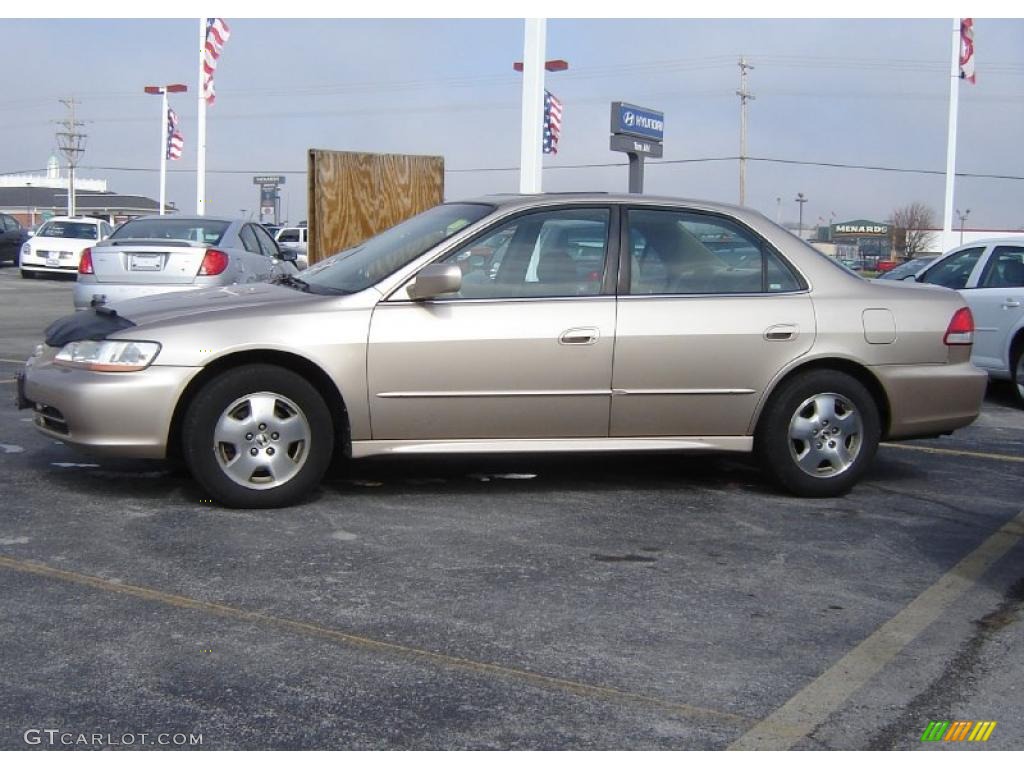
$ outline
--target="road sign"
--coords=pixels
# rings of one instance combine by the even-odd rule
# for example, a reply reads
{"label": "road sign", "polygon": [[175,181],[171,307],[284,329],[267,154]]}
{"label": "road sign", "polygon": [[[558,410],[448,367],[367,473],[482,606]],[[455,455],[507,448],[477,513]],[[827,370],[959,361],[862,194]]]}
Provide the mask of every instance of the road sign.
{"label": "road sign", "polygon": [[257,185],[273,185],[273,186],[286,184],[285,183],[286,176],[274,175],[258,175],[253,177],[253,183]]}

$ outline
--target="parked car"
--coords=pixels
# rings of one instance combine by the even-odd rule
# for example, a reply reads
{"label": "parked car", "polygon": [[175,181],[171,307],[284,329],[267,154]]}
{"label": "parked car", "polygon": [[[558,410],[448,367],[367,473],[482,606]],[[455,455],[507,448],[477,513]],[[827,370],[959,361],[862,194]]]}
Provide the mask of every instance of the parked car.
{"label": "parked car", "polygon": [[29,236],[27,232],[14,217],[6,214],[0,214],[0,263],[7,262],[16,264],[23,245]]}
{"label": "parked car", "polygon": [[930,264],[935,261],[936,257],[918,257],[906,261],[890,269],[879,275],[877,279],[888,280],[909,280],[913,279]]}
{"label": "parked car", "polygon": [[[179,455],[209,496],[230,507],[274,507],[295,503],[317,486],[333,456],[585,451],[753,452],[778,484],[800,496],[828,496],[846,492],[866,471],[880,441],[936,436],[971,423],[979,413],[987,377],[969,362],[974,325],[965,301],[954,291],[863,280],[756,212],[726,205],[630,195],[566,194],[486,197],[435,207],[304,271],[265,283],[118,302],[60,319],[47,329],[45,341],[27,363],[19,387],[20,405],[34,409],[36,427],[56,440],[110,454],[154,458]],[[716,230],[733,245],[725,261],[693,233]]]}
{"label": "parked car", "polygon": [[308,227],[283,227],[276,233],[275,238],[282,247],[304,255],[308,252]]}
{"label": "parked car", "polygon": [[238,219],[232,220],[215,217],[145,216],[128,221],[117,228],[108,239],[82,251],[74,294],[74,306],[78,309],[162,293],[188,291],[217,286],[260,282],[278,275],[296,273],[293,254],[281,250],[261,225]]}
{"label": "parked car", "polygon": [[33,278],[42,274],[64,275],[72,278],[76,278],[83,249],[94,247],[98,241],[106,239],[112,233],[112,227],[105,220],[86,217],[54,217],[43,223],[22,247],[20,255],[20,273],[23,278]]}
{"label": "parked car", "polygon": [[918,282],[951,288],[959,291],[970,307],[977,323],[972,359],[974,364],[988,372],[991,379],[1010,380],[1019,403],[1024,407],[1024,238],[1007,238],[970,243],[946,253],[916,277]]}

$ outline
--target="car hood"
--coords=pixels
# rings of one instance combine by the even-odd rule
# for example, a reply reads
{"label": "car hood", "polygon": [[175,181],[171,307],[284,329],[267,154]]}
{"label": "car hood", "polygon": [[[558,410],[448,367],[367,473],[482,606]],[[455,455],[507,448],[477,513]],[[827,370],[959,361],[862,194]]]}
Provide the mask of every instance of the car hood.
{"label": "car hood", "polygon": [[33,236],[29,241],[32,248],[34,249],[77,252],[86,247],[94,246],[97,241],[93,239],[65,238],[61,237],[45,237]]}
{"label": "car hood", "polygon": [[190,291],[159,294],[118,302],[68,315],[57,320],[46,329],[46,343],[51,346],[61,346],[72,341],[87,340],[100,340],[120,331],[138,328],[152,328],[185,322],[199,324],[213,315],[228,312],[246,313],[251,312],[265,319],[270,309],[274,312],[290,311],[299,306],[306,306],[313,302],[329,301],[338,297],[310,294],[268,282],[249,285],[234,285]]}
{"label": "car hood", "polygon": [[137,326],[146,326],[187,319],[192,322],[201,320],[201,316],[225,311],[255,309],[265,310],[272,307],[276,310],[283,309],[283,305],[304,304],[310,301],[329,299],[333,297],[306,293],[292,288],[270,283],[258,283],[246,285],[237,284],[213,288],[153,295],[109,304],[117,314],[130,320]]}

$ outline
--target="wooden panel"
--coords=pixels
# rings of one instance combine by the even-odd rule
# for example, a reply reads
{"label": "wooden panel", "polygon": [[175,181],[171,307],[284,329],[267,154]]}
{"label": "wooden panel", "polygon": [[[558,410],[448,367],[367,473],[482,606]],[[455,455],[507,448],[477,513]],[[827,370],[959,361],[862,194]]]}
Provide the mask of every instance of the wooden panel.
{"label": "wooden panel", "polygon": [[337,252],[362,242],[371,236],[443,201],[444,162],[442,157],[345,152],[311,149],[309,153],[309,210],[308,259],[311,264]]}

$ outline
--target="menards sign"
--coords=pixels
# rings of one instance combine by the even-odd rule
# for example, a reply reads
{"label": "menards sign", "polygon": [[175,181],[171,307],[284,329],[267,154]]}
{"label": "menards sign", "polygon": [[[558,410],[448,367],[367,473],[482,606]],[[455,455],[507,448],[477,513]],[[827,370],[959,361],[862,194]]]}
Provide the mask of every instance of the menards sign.
{"label": "menards sign", "polygon": [[832,225],[832,237],[889,237],[889,225],[884,223],[874,222],[866,220],[856,220]]}

